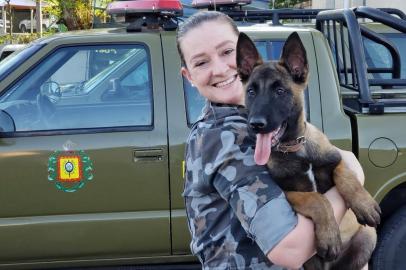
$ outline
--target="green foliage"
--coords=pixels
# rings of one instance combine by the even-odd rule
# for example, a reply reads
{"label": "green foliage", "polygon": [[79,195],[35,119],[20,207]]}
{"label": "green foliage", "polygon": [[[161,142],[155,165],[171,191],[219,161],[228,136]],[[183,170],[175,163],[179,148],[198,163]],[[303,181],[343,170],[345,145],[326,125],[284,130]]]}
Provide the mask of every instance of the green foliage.
{"label": "green foliage", "polygon": [[42,8],[43,10],[43,12],[45,12],[56,17],[57,18],[61,18],[61,11],[59,7],[57,2],[59,2],[60,1],[51,0],[47,0],[48,6]]}
{"label": "green foliage", "polygon": [[[73,30],[88,29],[92,27],[94,10],[93,9],[93,5],[97,3],[99,6],[106,7],[108,3],[112,2],[114,0],[47,0],[50,5],[46,10],[50,13],[61,19],[61,22],[63,22],[69,30]],[[104,18],[105,14],[103,10],[96,10],[96,16],[100,18]]]}
{"label": "green foliage", "polygon": [[[32,42],[32,41],[37,39],[41,36],[39,34],[35,33],[26,33],[22,34],[18,33],[19,34],[11,34],[13,35],[8,34],[6,35],[0,36],[0,44],[24,44]],[[54,33],[53,31],[49,31],[47,32],[43,32],[43,37],[46,36],[53,35]]]}
{"label": "green foliage", "polygon": [[[270,8],[276,8],[274,9],[285,8],[289,8],[298,7],[299,4],[306,2],[308,2],[308,0],[274,0],[270,0]],[[273,1],[275,6],[273,7]]]}

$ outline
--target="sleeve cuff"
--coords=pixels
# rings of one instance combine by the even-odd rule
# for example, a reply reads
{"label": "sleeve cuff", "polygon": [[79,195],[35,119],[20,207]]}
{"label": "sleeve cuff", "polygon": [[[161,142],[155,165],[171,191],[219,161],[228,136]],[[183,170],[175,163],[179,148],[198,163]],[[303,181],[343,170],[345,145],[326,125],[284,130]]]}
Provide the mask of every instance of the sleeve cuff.
{"label": "sleeve cuff", "polygon": [[296,215],[289,203],[287,201],[283,193],[280,196],[270,201],[258,210],[253,219],[250,225],[250,233],[262,251],[266,256],[297,224],[298,220]]}

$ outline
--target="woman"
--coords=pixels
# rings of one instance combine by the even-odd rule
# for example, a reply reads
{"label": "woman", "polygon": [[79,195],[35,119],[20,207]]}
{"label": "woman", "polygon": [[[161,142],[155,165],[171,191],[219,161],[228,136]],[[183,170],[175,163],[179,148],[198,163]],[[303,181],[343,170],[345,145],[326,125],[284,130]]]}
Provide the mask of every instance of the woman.
{"label": "woman", "polygon": [[[283,193],[270,177],[266,167],[256,165],[253,158],[253,150],[256,140],[248,135],[244,102],[244,92],[242,84],[237,75],[236,62],[236,46],[238,38],[238,29],[230,18],[220,12],[201,12],[192,16],[179,27],[177,35],[177,43],[182,62],[181,72],[198,90],[208,101],[203,113],[192,129],[187,142],[185,185],[184,194],[190,230],[192,235],[191,249],[201,262],[204,269],[279,269],[283,267],[293,269],[300,268],[315,252],[315,238],[313,224],[310,220],[293,212]],[[332,204],[337,222],[340,222],[346,210],[344,202],[335,187],[324,194]],[[362,169],[352,153],[341,151],[345,163],[357,173],[360,183],[364,181]]]}

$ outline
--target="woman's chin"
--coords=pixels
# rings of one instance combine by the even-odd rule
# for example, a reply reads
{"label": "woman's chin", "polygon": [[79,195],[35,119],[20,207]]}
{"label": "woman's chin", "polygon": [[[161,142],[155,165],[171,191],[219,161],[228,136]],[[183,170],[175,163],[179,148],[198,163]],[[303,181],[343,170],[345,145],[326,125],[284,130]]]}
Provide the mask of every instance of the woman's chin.
{"label": "woman's chin", "polygon": [[242,102],[241,98],[237,96],[233,95],[234,96],[230,96],[226,95],[228,96],[224,96],[220,98],[221,102],[221,103],[228,104],[240,105]]}

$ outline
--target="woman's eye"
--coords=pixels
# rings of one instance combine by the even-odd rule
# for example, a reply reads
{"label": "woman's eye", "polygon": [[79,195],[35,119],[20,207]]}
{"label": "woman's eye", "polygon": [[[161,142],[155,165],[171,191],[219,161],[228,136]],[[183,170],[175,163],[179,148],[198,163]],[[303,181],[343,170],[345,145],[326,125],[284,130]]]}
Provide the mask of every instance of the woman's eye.
{"label": "woman's eye", "polygon": [[228,49],[224,51],[225,56],[226,55],[229,55],[233,53],[234,51],[234,49]]}
{"label": "woman's eye", "polygon": [[276,89],[278,95],[282,95],[286,92],[284,88],[279,87],[279,88]]}
{"label": "woman's eye", "polygon": [[250,97],[254,97],[256,95],[255,91],[251,88],[248,88],[247,91],[248,96]]}
{"label": "woman's eye", "polygon": [[194,66],[197,67],[198,67],[202,66],[208,62],[205,61],[199,61],[201,62],[196,62]]}

